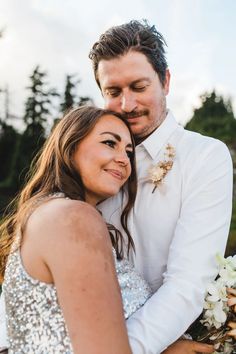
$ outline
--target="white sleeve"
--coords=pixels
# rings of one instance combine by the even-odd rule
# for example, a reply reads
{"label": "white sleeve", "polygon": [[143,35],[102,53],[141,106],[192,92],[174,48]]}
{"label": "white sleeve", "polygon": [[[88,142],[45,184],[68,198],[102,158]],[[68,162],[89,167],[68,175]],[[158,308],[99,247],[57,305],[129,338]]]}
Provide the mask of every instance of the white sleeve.
{"label": "white sleeve", "polygon": [[224,254],[229,229],[232,207],[232,161],[227,148],[223,143],[216,141],[199,156],[198,160],[192,161],[190,170],[189,163],[182,167],[187,170],[183,174],[183,189],[181,210],[169,252],[166,272],[164,276],[163,284],[141,309],[131,316],[127,322],[127,327],[131,346],[134,354],[158,354],[182,335],[202,311],[205,290],[209,282],[215,278],[217,271],[215,257],[218,252]]}
{"label": "white sleeve", "polygon": [[6,327],[5,304],[3,294],[1,294],[0,299],[0,348],[3,347],[8,347],[7,332]]}

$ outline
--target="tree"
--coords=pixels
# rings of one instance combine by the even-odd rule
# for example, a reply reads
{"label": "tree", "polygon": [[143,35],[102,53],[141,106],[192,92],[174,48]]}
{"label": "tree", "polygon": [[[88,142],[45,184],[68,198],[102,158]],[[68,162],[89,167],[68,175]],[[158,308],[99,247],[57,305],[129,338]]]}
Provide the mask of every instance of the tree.
{"label": "tree", "polygon": [[79,106],[88,105],[94,105],[94,103],[93,99],[87,96],[81,96],[80,95],[78,104]]}
{"label": "tree", "polygon": [[76,103],[77,99],[76,93],[75,92],[77,88],[78,83],[80,82],[79,80],[75,80],[75,75],[67,75],[66,78],[66,82],[65,89],[63,97],[63,100],[60,106],[61,110],[61,111],[63,114],[70,109],[73,108]]}
{"label": "tree", "polygon": [[38,65],[34,70],[32,75],[30,76],[31,84],[28,88],[30,93],[25,105],[25,113],[23,119],[26,125],[26,129],[21,136],[14,159],[14,167],[12,171],[12,183],[14,180],[14,185],[17,191],[21,187],[24,181],[31,162],[33,158],[42,146],[45,140],[45,130],[47,121],[50,116],[52,107],[52,98],[58,95],[54,89],[48,88],[48,85],[46,81],[47,74],[39,69]]}
{"label": "tree", "polygon": [[214,91],[210,93],[206,93],[201,96],[201,107],[194,110],[193,116],[189,122],[185,126],[186,129],[196,131],[204,135],[207,135],[221,140],[232,147],[236,147],[236,120],[233,113],[231,101],[225,101],[222,96],[218,95]]}
{"label": "tree", "polygon": [[[211,92],[212,93],[202,95],[201,98],[202,103],[201,107],[195,110],[192,119],[186,124],[186,129],[193,130],[198,132],[212,137],[217,138],[223,141],[229,146],[231,154],[233,160],[234,170],[235,172],[236,162],[236,120],[233,113],[232,106],[230,100],[225,101],[222,96],[216,95],[215,91]],[[232,222],[231,225],[229,238],[227,248],[227,255],[234,254],[236,245],[236,226],[235,222],[236,218],[236,201],[234,197]],[[234,190],[236,190],[236,178],[234,178]]]}
{"label": "tree", "polygon": [[[93,99],[87,96],[77,96],[76,92],[77,90],[77,86],[80,82],[80,80],[76,79],[76,75],[74,74],[72,75],[66,75],[66,80],[65,89],[62,97],[63,99],[61,104],[60,105],[60,111],[63,115],[71,109],[77,106],[90,105],[94,105]],[[54,119],[54,123],[52,129],[60,120],[60,118]]]}
{"label": "tree", "polygon": [[47,87],[47,83],[45,79],[46,79],[47,75],[45,72],[40,71],[39,65],[37,66],[30,77],[31,82],[31,86],[27,87],[30,91],[30,95],[27,100],[25,106],[25,110],[24,121],[26,124],[28,130],[30,126],[32,129],[39,128],[43,129],[48,117],[51,112],[52,102],[52,97],[58,96],[58,93],[53,89]]}
{"label": "tree", "polygon": [[0,182],[2,182],[7,179],[10,174],[10,172],[12,168],[12,157],[16,148],[17,143],[19,136],[19,135],[13,127],[5,122],[0,120],[0,167],[1,165],[0,174]]}
{"label": "tree", "polygon": [[94,104],[93,99],[87,96],[77,96],[76,92],[77,90],[77,86],[80,82],[80,80],[76,79],[75,80],[75,75],[67,75],[66,78],[66,82],[65,89],[63,97],[63,100],[61,104],[61,111],[63,114],[67,111],[75,106],[92,105]]}

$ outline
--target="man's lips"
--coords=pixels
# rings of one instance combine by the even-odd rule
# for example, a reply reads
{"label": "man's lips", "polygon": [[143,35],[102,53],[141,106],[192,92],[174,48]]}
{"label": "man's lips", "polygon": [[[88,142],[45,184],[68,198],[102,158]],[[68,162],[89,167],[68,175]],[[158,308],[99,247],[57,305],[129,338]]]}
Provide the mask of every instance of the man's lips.
{"label": "man's lips", "polygon": [[115,178],[120,179],[118,180],[123,180],[124,178],[124,177],[123,173],[117,170],[113,169],[103,169]]}

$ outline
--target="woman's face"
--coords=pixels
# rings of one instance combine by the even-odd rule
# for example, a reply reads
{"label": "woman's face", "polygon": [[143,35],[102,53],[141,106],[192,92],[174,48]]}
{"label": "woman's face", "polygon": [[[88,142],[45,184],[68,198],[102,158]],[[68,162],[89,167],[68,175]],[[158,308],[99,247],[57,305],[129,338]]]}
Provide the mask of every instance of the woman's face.
{"label": "woman's face", "polygon": [[130,176],[131,170],[130,158],[133,153],[133,148],[130,134],[128,129],[124,123],[118,118],[112,115],[105,115],[101,117],[92,130],[77,146],[73,159],[75,167],[80,174],[83,183],[85,187],[85,201],[95,206],[99,202],[118,193],[121,188]]}

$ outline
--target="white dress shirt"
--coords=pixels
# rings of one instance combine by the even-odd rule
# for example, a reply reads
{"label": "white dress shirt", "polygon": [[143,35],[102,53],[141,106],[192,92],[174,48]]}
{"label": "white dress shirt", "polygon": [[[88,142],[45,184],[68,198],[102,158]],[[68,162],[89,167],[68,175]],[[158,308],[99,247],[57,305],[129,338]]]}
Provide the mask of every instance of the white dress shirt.
{"label": "white dress shirt", "polygon": [[[215,278],[217,271],[215,257],[218,252],[224,254],[230,223],[232,203],[232,162],[227,146],[218,140],[185,130],[179,126],[170,112],[159,128],[155,131],[141,144],[136,147],[138,179],[138,192],[134,207],[128,220],[128,224],[136,249],[136,253],[131,252],[130,259],[141,274],[149,283],[155,293],[142,308],[129,318],[127,326],[131,346],[134,354],[155,354],[160,353],[168,346],[182,335],[202,311],[205,290],[209,282]],[[176,154],[172,168],[165,177],[162,184],[152,193],[154,184],[147,180],[149,167],[163,161],[166,147],[168,143],[174,147]],[[109,199],[101,204],[100,208],[106,220],[121,229],[120,221],[121,205],[121,195]]]}

